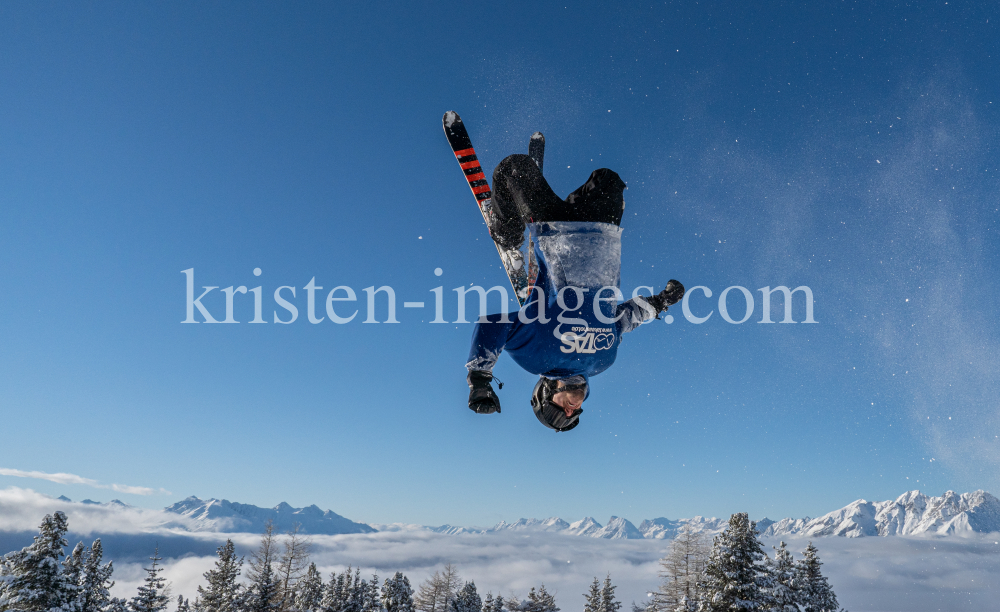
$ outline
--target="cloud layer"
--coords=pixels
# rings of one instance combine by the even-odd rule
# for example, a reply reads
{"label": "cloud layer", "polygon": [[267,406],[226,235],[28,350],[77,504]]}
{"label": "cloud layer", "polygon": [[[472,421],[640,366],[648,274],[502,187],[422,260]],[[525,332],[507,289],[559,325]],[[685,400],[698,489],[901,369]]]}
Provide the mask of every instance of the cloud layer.
{"label": "cloud layer", "polygon": [[[443,535],[416,528],[400,528],[396,531],[333,536],[312,536],[313,560],[325,575],[354,565],[369,577],[374,571],[383,579],[402,570],[416,587],[433,572],[452,562],[466,580],[475,580],[480,592],[525,597],[530,587],[544,583],[556,596],[558,605],[567,612],[582,609],[584,592],[593,578],[610,574],[623,602],[642,601],[658,584],[658,562],[669,546],[669,540],[609,540],[544,533],[504,532],[491,535]],[[990,609],[1000,597],[1000,587],[994,577],[1000,574],[1000,534],[978,534],[968,537],[927,537],[815,538],[825,570],[843,606],[855,612],[867,612]],[[157,545],[165,559],[165,576],[172,584],[173,593],[193,598],[205,572],[215,563],[211,551],[231,537],[241,555],[249,553],[259,542],[259,534],[187,533],[182,517],[154,510],[62,502],[29,490],[11,488],[0,491],[0,544],[4,551],[28,544],[43,515],[60,509],[67,513],[72,533],[70,543],[102,536],[107,557],[115,561],[115,595],[131,597],[144,575],[142,568]],[[798,558],[806,540],[786,539]],[[778,541],[764,540],[768,549]]]}

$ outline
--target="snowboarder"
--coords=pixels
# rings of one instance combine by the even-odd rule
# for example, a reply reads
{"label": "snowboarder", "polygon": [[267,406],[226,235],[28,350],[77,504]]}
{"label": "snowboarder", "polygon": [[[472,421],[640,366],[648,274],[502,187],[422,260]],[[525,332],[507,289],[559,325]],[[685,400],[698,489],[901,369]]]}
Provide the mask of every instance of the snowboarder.
{"label": "snowboarder", "polygon": [[659,294],[648,297],[639,296],[620,304],[621,221],[624,210],[623,192],[626,186],[616,172],[604,168],[594,171],[586,183],[563,200],[555,194],[543,176],[538,163],[527,155],[515,154],[504,159],[494,171],[492,202],[485,214],[490,232],[503,253],[522,247],[527,229],[531,284],[527,299],[517,313],[490,314],[475,325],[468,363],[469,408],[480,414],[500,413],[500,402],[492,387],[492,369],[504,350],[526,371],[540,376],[530,401],[538,421],[555,431],[568,431],[578,425],[583,402],[589,394],[589,378],[613,365],[621,336],[663,312],[683,297],[684,286],[672,279]]}

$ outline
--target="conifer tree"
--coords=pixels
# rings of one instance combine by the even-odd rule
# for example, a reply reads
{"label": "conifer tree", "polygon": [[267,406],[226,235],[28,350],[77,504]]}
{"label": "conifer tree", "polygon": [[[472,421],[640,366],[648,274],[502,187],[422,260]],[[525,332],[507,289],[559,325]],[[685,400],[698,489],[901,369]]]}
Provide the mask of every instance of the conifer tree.
{"label": "conifer tree", "polygon": [[610,577],[608,573],[601,589],[601,604],[602,612],[618,612],[622,604],[616,600],[614,592],[616,588],[611,582]]}
{"label": "conifer tree", "polygon": [[350,585],[346,590],[347,597],[345,606],[343,612],[361,612],[363,607],[368,590],[367,581],[360,578],[360,568],[355,568],[355,572],[353,578],[347,577],[351,580],[345,580],[345,586],[349,581]]}
{"label": "conifer tree", "polygon": [[380,593],[379,582],[377,574],[373,574],[371,581],[365,584],[361,592],[361,612],[381,612]]}
{"label": "conifer tree", "polygon": [[154,556],[149,559],[153,562],[149,568],[143,568],[147,575],[142,585],[138,587],[138,594],[129,601],[129,608],[134,612],[161,612],[166,609],[169,602],[169,597],[166,592],[166,580],[160,574],[162,568],[157,566],[157,562],[162,559],[158,556],[158,546],[154,552]]}
{"label": "conifer tree", "polygon": [[293,604],[296,583],[300,579],[307,567],[308,558],[311,551],[311,543],[300,533],[302,524],[295,522],[287,533],[284,542],[284,549],[279,560],[277,570],[281,583],[281,611],[288,611]]}
{"label": "conifer tree", "polygon": [[601,585],[598,578],[594,576],[594,579],[590,586],[589,592],[584,594],[585,602],[584,612],[604,612],[601,594]]}
{"label": "conifer tree", "polygon": [[315,563],[310,563],[303,578],[298,582],[295,592],[293,608],[295,612],[320,612],[324,595],[324,586],[321,574],[316,567]]}
{"label": "conifer tree", "polygon": [[690,524],[685,524],[678,531],[670,546],[668,553],[660,562],[659,576],[663,579],[660,585],[647,608],[651,612],[674,612],[686,597],[691,605],[700,598],[699,584],[704,581],[704,571],[709,551],[704,533],[695,530]]}
{"label": "conifer tree", "polygon": [[247,576],[250,582],[246,599],[245,612],[277,612],[280,607],[280,581],[274,570],[277,554],[277,547],[275,539],[273,522],[269,520],[265,525],[265,530],[258,548],[251,556]]}
{"label": "conifer tree", "polygon": [[243,563],[243,557],[237,558],[234,544],[231,539],[227,539],[226,543],[217,549],[218,558],[213,569],[202,574],[207,582],[207,589],[199,585],[197,589],[201,612],[236,612],[240,606],[242,594],[242,588],[237,582]]}
{"label": "conifer tree", "polygon": [[[19,551],[8,553],[4,558],[4,575],[0,585],[0,610],[24,612],[73,611],[76,607],[75,603],[78,587],[71,577],[76,568],[68,574],[60,569],[60,560],[64,557],[65,535],[68,530],[68,522],[64,513],[58,511],[44,517],[32,544]],[[70,567],[76,567],[74,561]]]}
{"label": "conifer tree", "polygon": [[474,581],[472,582],[466,582],[464,585],[456,594],[450,605],[450,612],[482,612],[482,601],[477,591]]}
{"label": "conifer tree", "polygon": [[346,572],[337,575],[335,572],[331,573],[330,579],[325,588],[321,604],[321,612],[340,612],[345,608],[346,602],[346,577],[350,577],[351,569],[350,566]]}
{"label": "conifer tree", "polygon": [[798,602],[802,607],[804,612],[836,612],[839,605],[835,594],[820,569],[821,563],[818,556],[818,551],[810,541],[803,554],[804,559],[796,564],[796,574],[799,584],[799,597]]}
{"label": "conifer tree", "polygon": [[436,572],[422,584],[414,600],[416,609],[420,612],[447,612],[452,601],[461,583],[457,568],[448,563],[442,572]]}
{"label": "conifer tree", "polygon": [[800,597],[797,586],[798,582],[795,565],[791,553],[787,550],[785,542],[781,541],[779,547],[774,547],[775,555],[773,560],[769,560],[770,570],[774,581],[771,593],[772,600],[770,610],[777,612],[801,612],[797,604]]}
{"label": "conifer tree", "polygon": [[79,589],[77,594],[78,606],[78,612],[107,612],[109,608],[116,599],[111,597],[110,590],[115,584],[111,579],[114,564],[110,561],[103,565],[103,547],[99,538],[94,541],[89,549],[84,552],[82,567],[78,580]]}
{"label": "conifer tree", "polygon": [[388,612],[414,612],[413,591],[410,585],[408,578],[400,572],[396,572],[392,578],[386,579],[381,592],[381,606]]}
{"label": "conifer tree", "polygon": [[183,597],[183,595],[178,595],[177,603],[176,612],[190,612],[190,606],[188,600]]}
{"label": "conifer tree", "polygon": [[63,568],[62,572],[66,581],[71,584],[78,586],[80,582],[84,564],[85,548],[82,542],[78,542],[70,554],[67,555],[63,562]]}
{"label": "conifer tree", "polygon": [[767,567],[764,563],[765,557],[762,545],[757,538],[758,533],[754,522],[750,521],[746,513],[732,514],[727,529],[717,536],[705,569],[706,577],[701,608],[707,612],[755,612],[767,609],[770,604],[769,592],[773,582]]}

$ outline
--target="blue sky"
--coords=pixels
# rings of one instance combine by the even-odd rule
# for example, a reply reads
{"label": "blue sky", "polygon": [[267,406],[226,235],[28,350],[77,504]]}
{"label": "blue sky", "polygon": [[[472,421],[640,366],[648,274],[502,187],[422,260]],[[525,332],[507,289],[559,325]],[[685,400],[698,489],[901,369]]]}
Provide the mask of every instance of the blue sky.
{"label": "blue sky", "polygon": [[[3,475],[0,485],[156,507],[195,493],[262,505],[314,503],[360,521],[477,524],[533,516],[654,518],[698,515],[814,516],[858,498],[889,499],[906,490],[997,490],[1000,461],[998,294],[998,9],[989,3],[687,3],[621,5],[505,3],[359,6],[321,3],[3,4],[0,19],[0,408],[4,421],[0,468],[74,475],[170,492],[144,496]],[[688,288],[743,286],[757,294],[756,312],[741,326],[713,317],[703,324],[654,322],[625,337],[616,365],[596,379],[579,429],[557,436],[537,425],[527,401],[534,379],[505,358],[498,367],[503,415],[478,417],[467,410],[464,370],[471,324],[430,325],[430,310],[402,309],[403,300],[433,300],[432,287],[444,286],[447,319],[455,319],[454,286],[506,284],[495,250],[440,129],[440,116],[451,108],[461,113],[488,171],[540,129],[547,136],[546,177],[563,196],[604,165],[627,181],[622,270],[623,289],[679,278]],[[297,286],[296,323],[252,325],[252,297],[236,295],[236,325],[185,325],[185,270],[194,268],[196,286],[261,286],[269,322],[277,286]],[[399,324],[307,322],[303,288],[312,279],[325,289],[390,285],[397,291]],[[810,286],[818,325],[761,325],[759,287]],[[218,289],[203,301],[217,319],[225,315]],[[699,297],[694,310],[718,310],[717,302]],[[739,293],[731,294],[730,310],[741,314]]]}

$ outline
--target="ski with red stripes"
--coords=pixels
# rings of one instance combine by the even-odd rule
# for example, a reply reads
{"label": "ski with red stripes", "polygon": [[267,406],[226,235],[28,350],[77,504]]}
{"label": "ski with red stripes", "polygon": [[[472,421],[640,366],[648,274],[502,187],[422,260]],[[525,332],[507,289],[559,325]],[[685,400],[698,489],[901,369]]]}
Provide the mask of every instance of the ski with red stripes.
{"label": "ski with red stripes", "polygon": [[[485,175],[479,162],[467,131],[459,115],[453,111],[447,111],[443,118],[443,128],[457,160],[476,199],[481,213],[488,228],[492,227],[491,218],[494,213],[492,206],[492,193]],[[505,249],[494,241],[506,272],[513,288],[519,304],[523,305],[527,297],[529,284],[524,262],[524,254],[518,249]]]}

